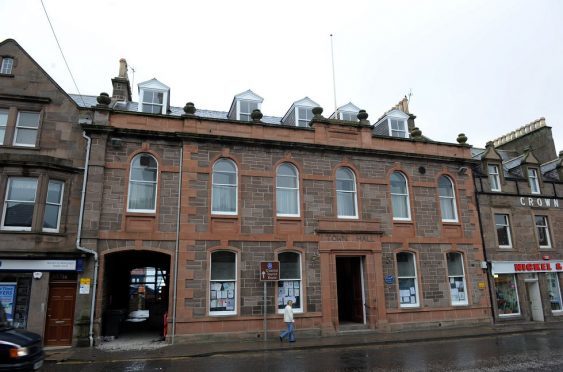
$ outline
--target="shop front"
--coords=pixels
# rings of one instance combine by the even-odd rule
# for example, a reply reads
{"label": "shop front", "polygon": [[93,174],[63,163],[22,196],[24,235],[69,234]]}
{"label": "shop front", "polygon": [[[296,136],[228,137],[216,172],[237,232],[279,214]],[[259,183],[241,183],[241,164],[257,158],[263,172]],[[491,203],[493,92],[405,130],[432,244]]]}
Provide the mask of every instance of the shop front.
{"label": "shop front", "polygon": [[47,345],[70,345],[72,341],[74,317],[77,287],[77,272],[82,271],[84,261],[77,259],[0,259],[0,301],[5,311],[8,321],[12,323],[15,328],[26,329],[42,335]]}
{"label": "shop front", "polygon": [[563,315],[563,305],[561,293],[561,277],[563,270],[563,261],[546,260],[542,261],[492,261],[492,286],[495,297],[494,302],[495,316],[498,321],[517,319],[533,321],[544,321],[555,320],[558,316]]}

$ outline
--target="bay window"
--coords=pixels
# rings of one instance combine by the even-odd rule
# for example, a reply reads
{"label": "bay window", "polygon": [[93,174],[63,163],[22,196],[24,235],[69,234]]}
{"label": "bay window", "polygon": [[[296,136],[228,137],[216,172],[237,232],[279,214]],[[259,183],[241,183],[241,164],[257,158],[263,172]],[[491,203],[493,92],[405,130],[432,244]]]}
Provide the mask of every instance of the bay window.
{"label": "bay window", "polygon": [[20,177],[12,177],[8,179],[2,218],[2,229],[7,230],[17,230],[30,231],[32,227],[36,198],[38,182],[38,178]]}

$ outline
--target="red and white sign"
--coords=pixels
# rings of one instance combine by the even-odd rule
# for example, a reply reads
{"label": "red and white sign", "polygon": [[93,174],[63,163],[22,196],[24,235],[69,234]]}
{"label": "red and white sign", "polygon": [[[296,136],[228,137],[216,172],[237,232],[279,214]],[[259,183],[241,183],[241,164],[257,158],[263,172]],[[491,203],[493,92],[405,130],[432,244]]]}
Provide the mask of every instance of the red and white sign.
{"label": "red and white sign", "polygon": [[550,261],[494,261],[492,263],[492,274],[506,274],[523,273],[546,272],[563,272],[563,261],[554,261],[550,260]]}

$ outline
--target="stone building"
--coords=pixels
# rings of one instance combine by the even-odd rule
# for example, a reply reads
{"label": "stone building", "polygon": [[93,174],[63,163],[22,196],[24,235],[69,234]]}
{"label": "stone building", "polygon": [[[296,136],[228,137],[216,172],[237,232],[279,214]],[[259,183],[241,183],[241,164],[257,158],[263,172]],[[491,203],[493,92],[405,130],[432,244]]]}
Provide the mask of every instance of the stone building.
{"label": "stone building", "polygon": [[[283,117],[264,116],[260,110],[263,98],[249,90],[235,96],[227,112],[204,110],[189,102],[183,109],[170,105],[170,87],[154,79],[138,84],[139,102],[132,102],[125,59],[120,62],[119,77],[113,79],[113,96],[72,96],[79,105],[91,111],[92,121],[81,125],[90,141],[82,245],[99,253],[100,269],[95,311],[96,335],[114,335],[141,327],[178,339],[221,337],[263,337],[264,325],[276,333],[283,325],[281,311],[288,298],[294,300],[298,333],[320,335],[355,329],[393,330],[490,323],[491,313],[477,209],[474,197],[471,150],[461,135],[459,144],[435,142],[421,135],[405,99],[371,125],[366,112],[349,103],[325,119],[317,102],[307,97],[294,102]],[[260,262],[280,262],[280,281],[261,283]]]}
{"label": "stone building", "polygon": [[89,294],[78,295],[78,278],[90,265],[89,255],[76,247],[86,142],[81,135],[78,106],[14,40],[9,39],[0,43],[0,193],[2,202],[0,228],[0,300],[15,327],[28,329],[42,335],[46,345],[70,345],[80,337],[87,338],[89,327]]}
{"label": "stone building", "polygon": [[563,269],[563,151],[557,157],[550,127],[546,126],[545,119],[541,118],[487,144],[485,149],[473,149],[474,157],[481,162],[474,172],[476,191],[485,251],[491,275],[489,279],[495,320],[501,322],[514,320],[523,321],[556,321],[563,315],[563,304],[561,294],[561,273]]}

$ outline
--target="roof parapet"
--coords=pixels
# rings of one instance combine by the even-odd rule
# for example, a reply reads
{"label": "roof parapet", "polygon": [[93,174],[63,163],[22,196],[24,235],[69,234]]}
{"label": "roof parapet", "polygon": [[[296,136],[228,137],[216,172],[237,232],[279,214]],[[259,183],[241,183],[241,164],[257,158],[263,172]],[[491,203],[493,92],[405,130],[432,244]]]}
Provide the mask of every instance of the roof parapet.
{"label": "roof parapet", "polygon": [[513,131],[509,133],[499,137],[493,141],[495,147],[500,146],[534,131],[546,126],[545,119],[546,118],[542,117]]}

